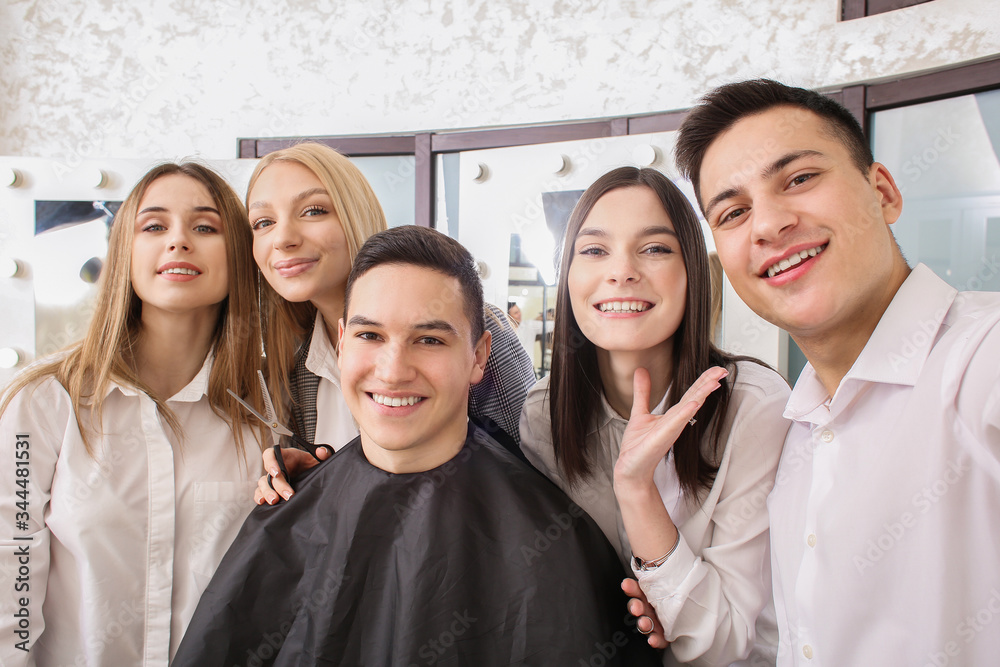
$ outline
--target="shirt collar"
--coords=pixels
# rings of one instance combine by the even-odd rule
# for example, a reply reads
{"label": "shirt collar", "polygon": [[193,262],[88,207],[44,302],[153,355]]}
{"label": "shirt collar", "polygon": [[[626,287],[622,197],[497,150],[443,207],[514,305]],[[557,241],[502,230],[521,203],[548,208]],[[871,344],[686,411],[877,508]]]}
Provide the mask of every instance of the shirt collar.
{"label": "shirt collar", "polygon": [[[193,403],[199,401],[203,396],[207,396],[208,392],[209,380],[214,362],[214,353],[210,350],[199,371],[188,384],[167,400],[167,402],[182,402]],[[109,384],[104,398],[116,389],[126,396],[136,396],[140,393],[135,387],[112,381]]]}
{"label": "shirt collar", "polygon": [[312,332],[309,351],[306,361],[306,368],[311,372],[333,382],[339,387],[340,374],[337,353],[328,336],[324,319],[319,311],[317,311]]}
{"label": "shirt collar", "polygon": [[[899,288],[858,358],[841,382],[838,395],[851,380],[911,386],[915,384],[938,335],[941,325],[957,295],[957,291],[942,280],[923,264],[918,264]],[[801,419],[827,401],[829,395],[811,365],[807,364],[794,386],[783,416],[789,419]]]}
{"label": "shirt collar", "polygon": [[[615,420],[627,426],[628,420],[619,415],[610,405],[602,391],[600,395],[601,400],[600,411],[595,426],[588,431],[588,434],[596,432],[604,428]],[[667,408],[667,402],[670,391],[669,385],[659,404],[650,413],[654,415],[660,415],[664,414]]]}

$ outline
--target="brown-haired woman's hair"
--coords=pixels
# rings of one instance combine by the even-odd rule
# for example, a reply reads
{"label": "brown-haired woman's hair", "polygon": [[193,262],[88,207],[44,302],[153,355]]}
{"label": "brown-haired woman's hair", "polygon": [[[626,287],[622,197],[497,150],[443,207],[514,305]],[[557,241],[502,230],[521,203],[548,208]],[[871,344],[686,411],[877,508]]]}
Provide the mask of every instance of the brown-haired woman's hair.
{"label": "brown-haired woman's hair", "polygon": [[[310,170],[322,184],[330,197],[346,238],[349,257],[352,263],[362,245],[371,236],[388,228],[384,212],[370,185],[358,168],[343,155],[323,144],[305,142],[270,153],[260,160],[252,174],[247,189],[247,209],[252,208],[251,193],[262,172],[275,162],[290,162],[299,164]],[[282,298],[257,271],[261,297],[260,309],[269,385],[278,392],[275,407],[280,421],[287,422],[287,408],[291,402],[290,376],[295,364],[296,355],[306,336],[311,330],[316,316],[316,308],[310,302],[292,303]]]}
{"label": "brown-haired woman's hair", "polygon": [[[171,175],[181,175],[194,179],[207,189],[219,211],[226,248],[229,283],[227,296],[221,304],[212,344],[214,359],[208,383],[208,398],[213,410],[232,426],[236,447],[242,458],[245,451],[241,425],[257,426],[259,447],[264,445],[264,428],[225,391],[229,388],[259,409],[263,405],[255,372],[260,365],[260,337],[254,264],[252,254],[252,234],[246,224],[246,212],[238,196],[223,178],[207,167],[196,163],[167,163],[156,166],[144,175],[127,196],[112,222],[107,255],[99,282],[95,312],[84,338],[52,358],[31,366],[13,380],[0,403],[0,415],[4,412],[16,393],[47,377],[53,377],[68,391],[85,448],[93,455],[89,434],[102,430],[102,408],[111,382],[131,386],[149,395],[172,430],[181,437],[183,428],[166,403],[167,398],[155,395],[139,378],[133,354],[134,346],[143,334],[141,319],[142,303],[132,287],[131,261],[136,219],[141,201],[151,184],[159,178]],[[95,423],[84,424],[81,418],[86,404]]]}
{"label": "brown-haired woman's hair", "polygon": [[[722,381],[722,389],[711,394],[697,414],[696,423],[684,429],[673,447],[676,469],[685,493],[696,494],[714,481],[723,444],[719,442],[721,423],[726,413],[738,358],[723,353],[711,343],[711,288],[707,253],[701,226],[686,198],[668,178],[654,169],[622,167],[603,175],[584,192],[569,218],[561,251],[551,375],[549,388],[552,435],[556,459],[568,480],[573,483],[586,477],[593,466],[594,444],[586,436],[595,426],[595,415],[599,414],[603,386],[598,366],[596,346],[584,336],[573,314],[568,283],[569,270],[574,258],[574,246],[577,235],[597,201],[610,191],[622,188],[645,187],[655,193],[674,226],[686,270],[687,284],[685,313],[673,338],[673,366],[667,404],[673,405],[704,371],[713,366],[724,366],[730,371],[730,376]],[[702,439],[709,429],[710,446],[703,452]]]}

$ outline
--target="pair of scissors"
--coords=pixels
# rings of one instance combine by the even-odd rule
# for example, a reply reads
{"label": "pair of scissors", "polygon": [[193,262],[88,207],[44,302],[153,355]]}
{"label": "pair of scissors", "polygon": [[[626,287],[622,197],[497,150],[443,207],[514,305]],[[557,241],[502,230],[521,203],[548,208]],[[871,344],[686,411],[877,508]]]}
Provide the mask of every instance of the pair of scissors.
{"label": "pair of scissors", "polygon": [[[262,393],[266,416],[262,415],[245,401],[238,396],[231,390],[227,389],[228,393],[248,411],[268,426],[278,443],[281,436],[288,437],[295,447],[308,452],[318,460],[317,451],[324,448],[332,455],[334,451],[332,447],[326,444],[314,445],[296,434],[277,420],[272,401],[262,371],[258,369],[257,373]],[[286,480],[290,482],[289,475],[282,456],[280,444],[274,444],[273,449],[278,465]],[[268,475],[269,486],[273,489],[272,476]]]}

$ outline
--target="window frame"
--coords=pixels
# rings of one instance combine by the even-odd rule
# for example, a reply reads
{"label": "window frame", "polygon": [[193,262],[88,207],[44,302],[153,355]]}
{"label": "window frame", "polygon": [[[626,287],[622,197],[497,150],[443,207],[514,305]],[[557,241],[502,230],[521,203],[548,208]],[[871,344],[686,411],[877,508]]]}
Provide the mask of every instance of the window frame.
{"label": "window frame", "polygon": [[[351,157],[398,155],[415,156],[415,224],[433,227],[437,155],[483,149],[551,143],[564,141],[673,131],[679,128],[689,110],[681,109],[607,118],[534,125],[371,135],[310,136],[281,138],[238,138],[238,157],[243,158],[260,158],[273,151],[305,141],[313,141],[327,145]],[[883,110],[1000,88],[1000,54],[984,60],[952,66],[936,71],[898,77],[884,81],[857,84],[819,91],[843,105],[855,115],[870,140],[870,114]]]}
{"label": "window frame", "polygon": [[925,3],[933,0],[842,0],[841,9],[841,19],[845,21],[872,16]]}

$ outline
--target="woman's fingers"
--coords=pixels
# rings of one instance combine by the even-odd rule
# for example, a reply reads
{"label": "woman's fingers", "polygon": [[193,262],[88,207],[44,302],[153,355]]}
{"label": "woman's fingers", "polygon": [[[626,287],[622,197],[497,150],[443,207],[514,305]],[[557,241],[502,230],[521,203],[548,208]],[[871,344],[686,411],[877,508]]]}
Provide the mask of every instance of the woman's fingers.
{"label": "woman's fingers", "polygon": [[[269,473],[260,479],[254,498],[257,505],[266,502],[273,505],[281,498],[287,499],[294,495],[294,491],[281,472],[274,452],[272,448],[268,448],[262,454],[263,468]],[[318,464],[318,460],[309,453],[298,449],[288,448],[282,450],[282,457],[289,474],[294,476]],[[329,458],[329,453],[324,450],[318,453],[323,459]],[[268,475],[270,476],[273,489],[268,483]]]}
{"label": "woman's fingers", "polygon": [[644,368],[639,367],[634,373],[633,380],[633,404],[631,410],[630,416],[649,414],[649,404],[651,388],[651,381],[648,371]]}
{"label": "woman's fingers", "polygon": [[641,633],[647,636],[648,643],[655,648],[666,648],[669,644],[665,638],[665,634],[654,609],[639,586],[635,579],[627,578],[622,582],[622,589],[630,598],[627,604],[627,611],[637,618],[637,627]]}
{"label": "woman's fingers", "polygon": [[692,401],[698,403],[699,407],[710,394],[721,386],[720,381],[728,375],[728,371],[720,367],[712,367],[701,374],[697,380],[687,390],[678,403],[678,405],[684,405]]}
{"label": "woman's fingers", "polygon": [[[278,502],[280,498],[278,494],[269,484],[269,475],[263,475],[258,482],[258,487],[255,491],[254,500],[257,505],[266,503],[272,505]],[[279,477],[274,479],[275,489],[282,489],[281,484],[285,484],[283,475],[279,473]]]}

